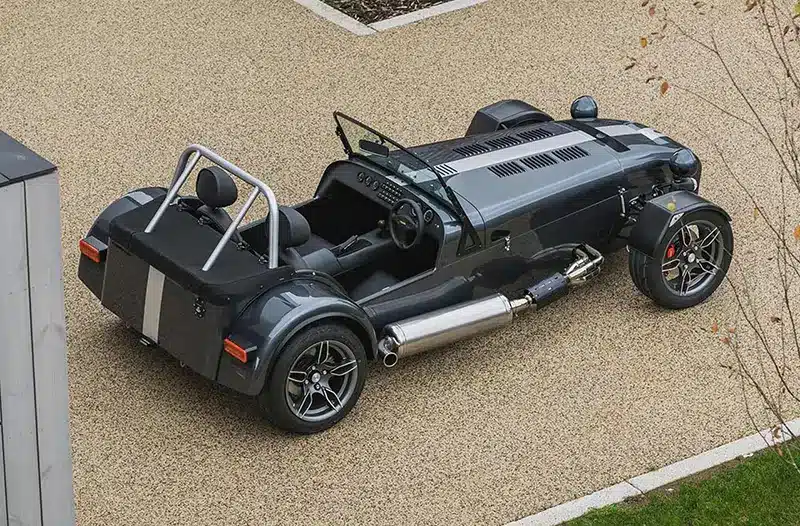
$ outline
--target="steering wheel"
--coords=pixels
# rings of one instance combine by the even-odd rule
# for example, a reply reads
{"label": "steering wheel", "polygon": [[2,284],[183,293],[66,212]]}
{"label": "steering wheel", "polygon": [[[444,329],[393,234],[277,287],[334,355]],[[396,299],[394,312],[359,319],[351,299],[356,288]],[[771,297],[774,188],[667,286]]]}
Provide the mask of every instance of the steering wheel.
{"label": "steering wheel", "polygon": [[416,201],[404,198],[397,201],[393,206],[389,215],[389,231],[392,239],[398,248],[403,250],[407,250],[416,245],[421,241],[424,227],[422,208]]}

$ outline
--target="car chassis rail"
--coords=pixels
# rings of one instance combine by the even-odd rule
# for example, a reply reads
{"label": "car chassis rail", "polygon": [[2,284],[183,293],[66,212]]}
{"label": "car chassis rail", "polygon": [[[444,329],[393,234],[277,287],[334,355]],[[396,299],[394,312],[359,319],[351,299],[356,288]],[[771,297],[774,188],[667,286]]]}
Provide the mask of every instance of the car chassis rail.
{"label": "car chassis rail", "polygon": [[260,193],[267,199],[269,228],[268,239],[268,268],[273,269],[278,267],[278,242],[279,234],[278,205],[274,194],[268,185],[222,157],[207,147],[197,144],[192,144],[186,148],[180,156],[170,188],[164,200],[144,230],[146,234],[151,233],[165,212],[168,206],[173,203],[180,189],[185,183],[189,175],[201,157],[205,158],[253,187],[245,203],[223,235],[221,239],[203,265],[202,270],[207,271],[212,267],[225,245],[230,239]]}

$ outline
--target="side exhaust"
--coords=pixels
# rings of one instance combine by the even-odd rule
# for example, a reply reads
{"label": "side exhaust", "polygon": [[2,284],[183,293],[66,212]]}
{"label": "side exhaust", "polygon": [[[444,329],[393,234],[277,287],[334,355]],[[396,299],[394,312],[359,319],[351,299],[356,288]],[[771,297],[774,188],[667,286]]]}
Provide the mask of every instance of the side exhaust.
{"label": "side exhaust", "polygon": [[386,367],[393,367],[399,359],[439,347],[507,325],[517,316],[527,310],[540,308],[565,295],[570,287],[582,284],[599,273],[604,258],[598,251],[584,244],[576,250],[576,259],[563,273],[557,273],[527,289],[521,298],[511,300],[501,293],[496,294],[390,324],[384,328],[383,336],[378,343],[378,353]]}

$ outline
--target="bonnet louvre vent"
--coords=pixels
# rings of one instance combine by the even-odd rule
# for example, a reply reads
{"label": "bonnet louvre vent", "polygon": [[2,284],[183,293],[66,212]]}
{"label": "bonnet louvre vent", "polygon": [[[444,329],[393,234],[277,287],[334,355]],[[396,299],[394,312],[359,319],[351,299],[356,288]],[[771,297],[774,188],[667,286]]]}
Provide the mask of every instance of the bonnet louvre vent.
{"label": "bonnet louvre vent", "polygon": [[437,173],[442,176],[450,176],[455,175],[459,172],[447,164],[441,164],[434,167],[434,168]]}
{"label": "bonnet louvre vent", "polygon": [[589,156],[588,152],[581,148],[577,146],[572,146],[554,151],[551,153],[561,160],[566,162],[567,161],[573,160]]}
{"label": "bonnet louvre vent", "polygon": [[542,139],[553,136],[553,133],[545,129],[533,129],[518,133],[518,136],[527,141],[534,141]]}
{"label": "bonnet louvre vent", "polygon": [[511,162],[509,162],[498,164],[493,166],[489,166],[488,169],[494,173],[499,177],[505,177],[518,174],[525,172],[525,168],[524,168],[512,160]]}
{"label": "bonnet louvre vent", "polygon": [[559,162],[554,159],[546,154],[540,154],[521,159],[520,162],[532,170],[539,169],[554,165]]}
{"label": "bonnet louvre vent", "polygon": [[481,154],[490,151],[490,149],[483,145],[478,143],[467,145],[454,148],[453,147],[453,151],[461,155],[466,156],[471,156]]}
{"label": "bonnet louvre vent", "polygon": [[517,145],[522,143],[521,140],[513,136],[506,136],[495,139],[487,140],[486,144],[493,148],[498,149],[504,148]]}

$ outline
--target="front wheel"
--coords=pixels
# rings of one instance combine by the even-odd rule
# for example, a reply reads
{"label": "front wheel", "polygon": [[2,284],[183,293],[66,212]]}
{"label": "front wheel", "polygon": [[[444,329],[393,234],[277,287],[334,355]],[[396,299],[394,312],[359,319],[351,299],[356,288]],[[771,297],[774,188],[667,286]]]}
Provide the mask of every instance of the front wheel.
{"label": "front wheel", "polygon": [[360,339],[345,326],[334,322],[304,329],[290,340],[281,352],[270,376],[259,397],[259,403],[270,421],[279,428],[292,432],[307,434],[325,431],[343,418],[354,406],[363,388],[366,374],[366,352]]}
{"label": "front wheel", "polygon": [[672,309],[681,309],[694,306],[706,300],[720,285],[729,268],[733,251],[733,236],[730,224],[721,214],[707,209],[686,214],[665,232],[655,251],[655,257],[651,257],[637,250],[630,249],[629,268],[633,280],[638,289],[661,306]]}

